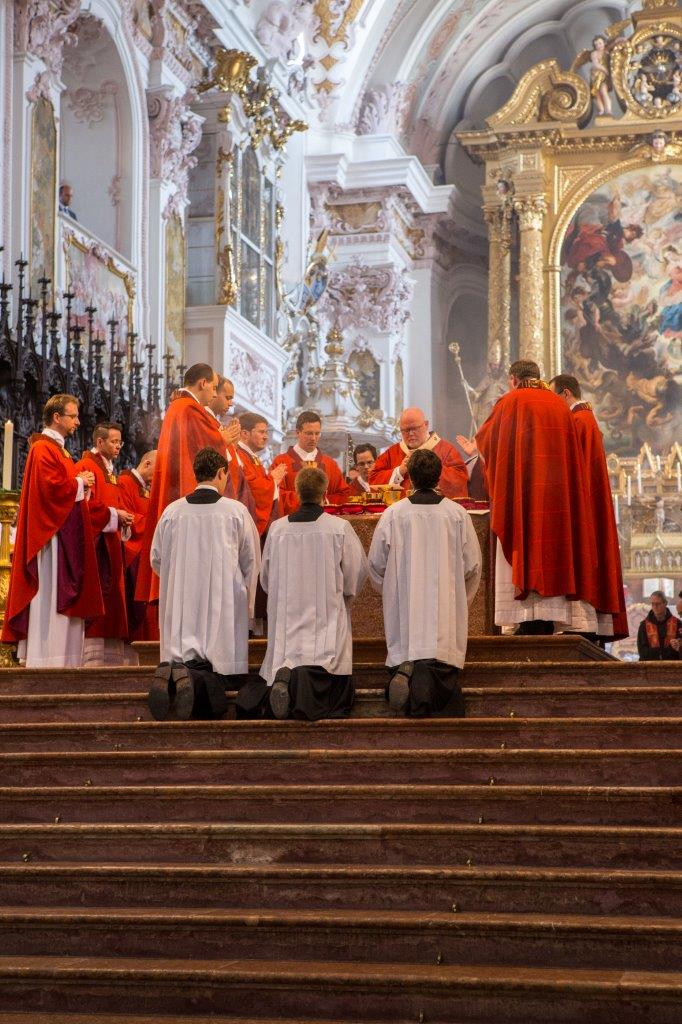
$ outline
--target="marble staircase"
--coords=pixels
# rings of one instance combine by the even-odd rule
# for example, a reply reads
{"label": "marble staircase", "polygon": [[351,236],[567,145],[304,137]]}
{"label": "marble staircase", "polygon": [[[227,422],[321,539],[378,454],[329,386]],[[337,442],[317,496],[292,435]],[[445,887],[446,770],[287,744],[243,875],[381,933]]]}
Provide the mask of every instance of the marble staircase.
{"label": "marble staircase", "polygon": [[144,701],[152,667],[77,672],[0,670],[0,1024],[409,1024],[545,1024],[678,1024],[682,1017],[682,676],[679,665],[628,665],[601,658],[576,641],[549,649],[536,639],[513,646],[507,638],[501,646],[477,644],[463,675],[468,717],[462,721],[407,721],[393,716],[384,701],[380,643],[358,651],[356,704],[351,721],[321,723],[236,722],[151,722]]}

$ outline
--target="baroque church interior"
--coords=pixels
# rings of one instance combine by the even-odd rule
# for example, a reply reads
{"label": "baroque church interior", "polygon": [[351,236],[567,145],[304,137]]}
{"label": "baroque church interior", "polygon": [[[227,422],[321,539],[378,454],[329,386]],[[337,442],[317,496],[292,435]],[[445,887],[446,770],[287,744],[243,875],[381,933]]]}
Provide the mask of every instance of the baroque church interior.
{"label": "baroque church interior", "polygon": [[[75,394],[81,411],[78,457],[98,421],[123,424],[120,469],[134,467],[152,446],[189,365],[205,362],[234,385],[234,413],[255,413],[270,427],[266,464],[294,443],[300,413],[320,413],[323,449],[347,476],[357,444],[384,450],[401,439],[400,414],[415,409],[462,454],[508,388],[509,365],[531,359],[546,382],[563,373],[576,377],[603,434],[630,635],[592,653],[576,639],[554,637],[551,656],[529,635],[522,649],[493,625],[495,571],[487,504],[473,500],[484,580],[472,607],[464,685],[468,720],[456,724],[384,721],[380,597],[368,593],[354,609],[356,729],[327,721],[314,739],[297,723],[278,735],[254,723],[167,723],[154,733],[142,710],[159,645],[138,643],[140,668],[83,669],[79,681],[16,668],[13,648],[0,661],[0,787],[0,1024],[256,1023],[495,1022],[679,1022],[682,1003],[679,720],[682,704],[678,663],[639,664],[637,630],[659,591],[671,609],[682,594],[682,2],[674,0],[0,0],[0,419],[5,426],[0,519],[0,618],[5,613],[11,565],[10,542],[29,445],[50,394]],[[248,670],[259,664],[265,639],[251,636]]]}

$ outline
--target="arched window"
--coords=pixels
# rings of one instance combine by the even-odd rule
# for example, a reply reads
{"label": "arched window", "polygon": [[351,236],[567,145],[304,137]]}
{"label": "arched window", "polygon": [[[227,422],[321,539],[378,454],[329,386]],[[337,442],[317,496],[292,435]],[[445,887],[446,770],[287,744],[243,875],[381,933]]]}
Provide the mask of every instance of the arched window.
{"label": "arched window", "polygon": [[234,177],[237,196],[237,203],[231,207],[234,216],[233,227],[238,264],[237,276],[239,289],[238,308],[243,317],[267,335],[272,336],[274,323],[274,273],[275,245],[274,214],[275,190],[272,182],[259,166],[255,151],[252,146],[247,146],[235,161]]}

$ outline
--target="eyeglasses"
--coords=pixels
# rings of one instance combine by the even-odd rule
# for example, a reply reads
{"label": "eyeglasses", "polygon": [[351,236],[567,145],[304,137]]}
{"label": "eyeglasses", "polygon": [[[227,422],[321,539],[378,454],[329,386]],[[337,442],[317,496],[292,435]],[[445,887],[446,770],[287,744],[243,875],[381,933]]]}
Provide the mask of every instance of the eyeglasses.
{"label": "eyeglasses", "polygon": [[79,414],[77,413],[73,414],[61,413],[62,414],[57,414],[59,415],[63,418],[70,418],[74,419],[78,418]]}
{"label": "eyeglasses", "polygon": [[400,429],[401,433],[409,433],[416,432],[424,428],[426,424],[422,423],[423,424],[408,426]]}

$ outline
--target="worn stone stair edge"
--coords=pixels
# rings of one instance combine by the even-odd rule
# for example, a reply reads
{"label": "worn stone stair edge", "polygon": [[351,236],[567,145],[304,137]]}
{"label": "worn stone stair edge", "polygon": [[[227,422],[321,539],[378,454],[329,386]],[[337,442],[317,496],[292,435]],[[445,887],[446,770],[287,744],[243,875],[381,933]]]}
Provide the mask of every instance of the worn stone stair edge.
{"label": "worn stone stair edge", "polygon": [[230,800],[237,799],[275,800],[284,798],[329,799],[343,797],[402,800],[408,797],[422,797],[441,802],[469,797],[473,800],[498,799],[501,792],[509,800],[543,796],[592,798],[605,800],[622,799],[649,801],[658,796],[680,801],[682,815],[682,786],[625,787],[608,785],[504,784],[497,787],[483,784],[395,784],[387,783],[371,785],[357,784],[321,784],[305,783],[289,785],[237,783],[233,785],[207,784],[134,784],[115,785],[0,786],[0,799],[19,800],[32,796],[42,799],[79,796],[87,800],[104,799],[111,797],[153,797],[159,799],[199,796]]}
{"label": "worn stone stair edge", "polygon": [[121,832],[128,835],[150,835],[171,833],[178,836],[242,835],[251,838],[260,835],[277,837],[334,836],[350,837],[354,836],[395,837],[399,836],[498,835],[502,838],[518,834],[525,836],[592,836],[604,838],[624,836],[643,839],[667,836],[671,839],[682,840],[682,827],[639,826],[500,824],[420,824],[402,823],[394,824],[350,823],[346,824],[300,823],[166,823],[147,822],[143,823],[58,823],[0,824],[0,838],[23,835],[27,836],[114,835]]}
{"label": "worn stone stair edge", "polygon": [[36,862],[21,863],[0,861],[0,876],[68,876],[91,878],[119,876],[123,878],[157,876],[178,880],[198,877],[209,879],[233,878],[249,880],[270,879],[321,881],[345,879],[384,882],[399,879],[423,879],[446,882],[480,880],[485,882],[558,881],[588,885],[593,883],[634,884],[649,883],[653,885],[670,886],[682,884],[682,872],[668,869],[614,869],[561,867],[484,865],[477,866],[407,865],[347,864],[305,864],[281,862],[261,865],[149,863],[105,862],[94,864],[64,861],[44,863]]}
{"label": "worn stone stair edge", "polygon": [[187,908],[177,909],[136,907],[116,908],[92,908],[3,906],[0,910],[0,925],[31,925],[48,928],[64,922],[72,926],[115,923],[132,927],[136,925],[196,926],[305,927],[314,931],[332,927],[365,930],[380,928],[410,931],[437,928],[454,931],[479,929],[504,933],[521,932],[550,933],[556,935],[587,934],[632,935],[642,939],[658,936],[671,940],[682,937],[682,918],[612,915],[607,916],[557,913],[474,912],[354,910],[260,910],[237,908]]}
{"label": "worn stone stair edge", "polygon": [[231,959],[206,962],[173,959],[65,957],[24,957],[0,956],[0,985],[9,979],[29,979],[35,982],[62,979],[144,981],[196,983],[242,981],[266,985],[294,983],[298,985],[323,982],[327,986],[359,987],[364,984],[391,990],[399,983],[403,988],[454,989],[538,993],[555,991],[559,987],[565,992],[588,994],[621,991],[631,993],[682,994],[682,973],[576,968],[536,968],[493,966],[460,966],[396,964],[361,964],[350,962],[239,960]]}

